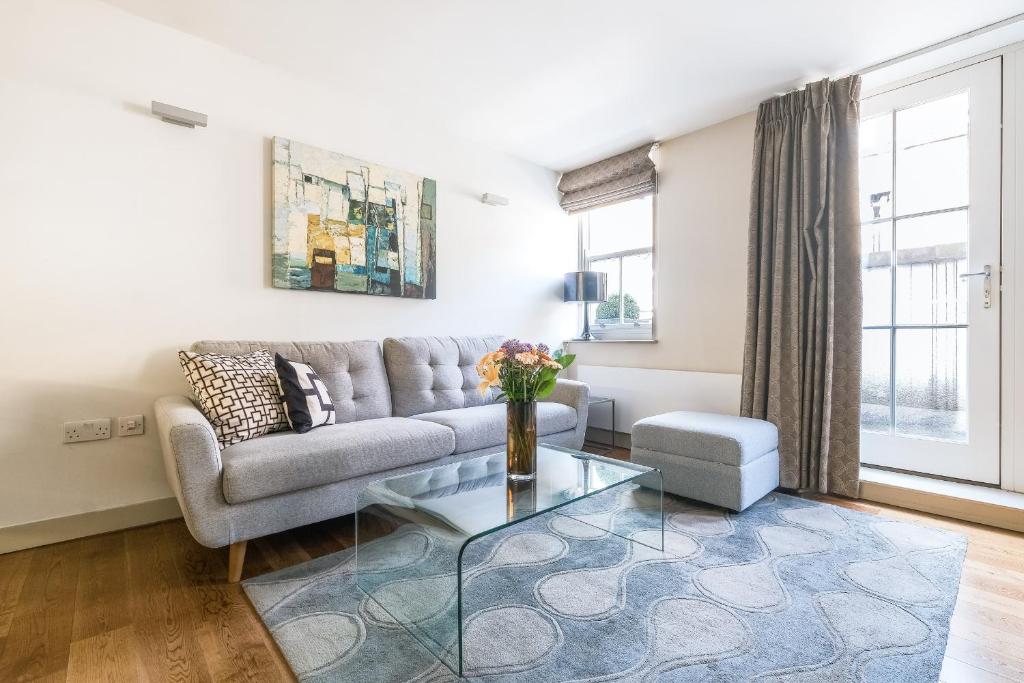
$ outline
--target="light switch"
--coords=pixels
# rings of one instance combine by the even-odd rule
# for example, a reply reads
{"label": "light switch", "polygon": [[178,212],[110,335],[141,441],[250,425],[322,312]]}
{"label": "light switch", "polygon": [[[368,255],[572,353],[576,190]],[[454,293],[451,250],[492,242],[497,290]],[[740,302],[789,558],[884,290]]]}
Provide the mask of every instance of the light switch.
{"label": "light switch", "polygon": [[140,435],[144,433],[144,415],[133,415],[131,416],[123,416],[118,418],[119,436],[125,436]]}

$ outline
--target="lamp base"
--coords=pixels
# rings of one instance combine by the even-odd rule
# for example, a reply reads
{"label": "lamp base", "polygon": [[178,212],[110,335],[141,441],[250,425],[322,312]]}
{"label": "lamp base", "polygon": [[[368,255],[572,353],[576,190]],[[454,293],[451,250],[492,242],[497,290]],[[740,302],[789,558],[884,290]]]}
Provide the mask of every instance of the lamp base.
{"label": "lamp base", "polygon": [[584,302],[584,321],[583,330],[580,336],[575,341],[589,341],[593,338],[590,332],[589,323],[589,302]]}

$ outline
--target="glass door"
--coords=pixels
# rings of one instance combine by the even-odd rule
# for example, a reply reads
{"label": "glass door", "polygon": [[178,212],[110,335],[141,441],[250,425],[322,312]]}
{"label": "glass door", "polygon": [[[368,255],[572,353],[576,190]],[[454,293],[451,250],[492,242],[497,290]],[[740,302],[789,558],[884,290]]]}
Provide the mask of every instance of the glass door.
{"label": "glass door", "polygon": [[861,462],[972,481],[999,483],[999,285],[1001,66],[998,58],[869,97],[861,101],[860,170],[864,304]]}

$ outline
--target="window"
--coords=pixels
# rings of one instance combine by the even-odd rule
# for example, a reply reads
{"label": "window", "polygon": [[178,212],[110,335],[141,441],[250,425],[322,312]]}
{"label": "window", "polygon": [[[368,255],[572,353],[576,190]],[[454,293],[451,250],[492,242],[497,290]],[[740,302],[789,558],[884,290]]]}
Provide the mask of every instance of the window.
{"label": "window", "polygon": [[653,260],[653,194],[588,211],[579,216],[580,251],[583,270],[607,272],[608,300],[599,304],[591,304],[589,308],[591,332],[595,339],[616,340],[653,340],[654,299],[653,294],[654,269]]}
{"label": "window", "polygon": [[968,441],[966,394],[968,283],[966,279],[969,235],[968,92],[960,92],[863,120],[861,128],[861,172],[864,305],[862,428],[869,432],[936,439],[964,443]]}

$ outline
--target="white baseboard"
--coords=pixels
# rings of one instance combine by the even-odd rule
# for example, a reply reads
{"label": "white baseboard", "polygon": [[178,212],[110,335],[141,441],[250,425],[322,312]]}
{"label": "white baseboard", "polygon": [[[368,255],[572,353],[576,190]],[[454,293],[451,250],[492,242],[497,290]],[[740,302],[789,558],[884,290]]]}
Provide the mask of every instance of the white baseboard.
{"label": "white baseboard", "polygon": [[143,525],[182,517],[177,500],[173,496],[119,507],[0,528],[0,554]]}

